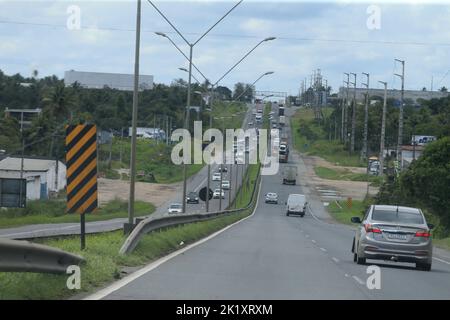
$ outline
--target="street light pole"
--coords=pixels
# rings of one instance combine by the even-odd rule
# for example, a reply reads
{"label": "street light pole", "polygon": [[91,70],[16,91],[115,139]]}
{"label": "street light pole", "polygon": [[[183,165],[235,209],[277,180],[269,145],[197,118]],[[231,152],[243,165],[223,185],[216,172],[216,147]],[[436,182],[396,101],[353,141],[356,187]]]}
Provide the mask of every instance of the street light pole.
{"label": "street light pole", "polygon": [[369,89],[370,75],[367,73],[361,73],[367,77],[367,83],[363,83],[361,84],[367,88],[367,89],[365,97],[365,112],[364,123],[363,142],[363,147],[361,151],[361,159],[363,160],[367,159],[368,155],[368,117],[369,97]]}
{"label": "street light pole", "polygon": [[355,141],[356,121],[356,81],[357,77],[356,73],[352,73],[350,74],[354,76],[354,82],[352,83],[354,87],[353,98],[352,117],[351,133],[351,137],[350,152],[353,153],[355,148]]}
{"label": "street light pole", "polygon": [[348,73],[344,73],[347,77],[347,81],[343,82],[346,84],[346,98],[344,108],[344,144],[346,145],[348,141],[348,117],[348,111],[347,106],[348,108],[349,93],[349,89],[350,79],[349,81],[350,74]]}
{"label": "street light pole", "polygon": [[131,229],[134,224],[134,210],[135,190],[136,168],[136,140],[138,104],[139,74],[140,43],[141,15],[141,0],[137,0],[136,36],[135,59],[134,84],[133,100],[132,123],[131,155],[130,160],[130,187],[128,209],[128,222]]}
{"label": "street light pole", "polygon": [[[191,100],[191,93],[192,71],[192,65],[193,49],[193,45],[190,45],[190,51],[189,60],[190,58],[189,67],[188,87],[187,106],[187,110],[185,110],[185,127],[189,132],[190,130],[190,125],[189,120],[190,116]],[[183,159],[183,193],[182,204],[183,202],[182,211],[184,213],[186,213],[186,205],[187,183],[187,165],[185,161]]]}
{"label": "street light pole", "polygon": [[[243,0],[241,0],[236,4],[223,16],[204,33],[193,43],[190,43],[183,35],[165,15],[158,8],[151,0],[147,0],[154,8],[163,18],[175,31],[185,42],[189,46],[190,50],[189,59],[189,81],[187,104],[187,110],[185,110],[185,126],[189,131],[189,117],[191,97],[191,86],[193,61],[193,47],[197,44],[218,24],[234,10],[237,6],[241,4]],[[183,194],[182,203],[183,201],[182,210],[184,214],[186,211],[186,198],[187,176],[187,164],[183,160]],[[157,34],[161,36],[165,37],[171,40],[168,36],[163,33],[158,32]],[[179,49],[173,41],[171,41],[180,52],[186,57],[183,52]]]}
{"label": "street light pole", "polygon": [[[402,65],[402,74],[394,74],[399,77],[400,77],[402,82],[401,85],[401,100],[399,112],[399,129],[398,133],[397,152],[397,161],[399,162],[401,161],[401,157],[403,140],[403,117],[404,105],[404,81],[405,75],[404,77],[405,69],[405,61],[403,60],[395,59],[395,61],[400,62]],[[401,165],[400,168],[401,170]]]}
{"label": "street light pole", "polygon": [[384,174],[384,156],[385,136],[385,129],[386,117],[387,97],[387,82],[378,81],[384,85],[384,98],[382,116],[381,138],[380,143],[380,164],[381,176],[385,175]]}

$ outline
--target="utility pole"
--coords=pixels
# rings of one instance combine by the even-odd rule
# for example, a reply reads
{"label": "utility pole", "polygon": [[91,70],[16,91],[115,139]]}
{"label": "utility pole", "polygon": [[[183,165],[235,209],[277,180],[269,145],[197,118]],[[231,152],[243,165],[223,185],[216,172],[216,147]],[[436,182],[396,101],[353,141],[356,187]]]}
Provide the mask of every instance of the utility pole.
{"label": "utility pole", "polygon": [[343,81],[342,93],[341,108],[341,124],[340,131],[341,141],[344,142],[344,128],[345,110],[345,104],[344,91],[345,81]]}
{"label": "utility pole", "polygon": [[350,74],[348,73],[344,73],[347,77],[347,81],[343,81],[346,85],[346,96],[344,108],[344,121],[343,125],[344,129],[344,143],[345,145],[348,141],[348,127],[347,129],[348,124],[347,117],[348,119],[348,114],[347,110],[349,97],[349,86],[350,82],[349,80]]}
{"label": "utility pole", "polygon": [[354,87],[353,98],[352,116],[351,133],[351,138],[350,151],[352,154],[355,150],[355,140],[356,120],[356,83],[357,77],[356,73],[352,73],[350,74],[354,76],[354,82],[352,83]]}
{"label": "utility pole", "polygon": [[[395,61],[400,62],[402,65],[402,74],[394,74],[399,77],[400,77],[402,82],[401,87],[401,102],[399,112],[399,129],[398,133],[397,152],[397,160],[400,164],[402,155],[401,154],[402,150],[403,138],[403,121],[404,99],[404,81],[405,65],[405,61],[403,60],[395,59]],[[400,169],[401,171],[401,166]]]}
{"label": "utility pole", "polygon": [[136,135],[138,104],[139,75],[140,40],[141,18],[141,0],[137,0],[136,36],[135,59],[134,84],[133,101],[132,124],[131,154],[130,165],[130,187],[128,209],[128,216],[130,228],[133,228],[134,222],[134,209],[135,191],[136,169],[136,141],[137,143]]}
{"label": "utility pole", "polygon": [[380,141],[380,175],[383,176],[384,174],[384,156],[385,136],[385,128],[386,118],[387,98],[387,82],[378,81],[384,85],[384,98],[382,116],[381,138]]}
{"label": "utility pole", "polygon": [[367,77],[367,83],[362,83],[363,86],[367,88],[365,96],[365,110],[364,123],[363,142],[363,146],[361,152],[361,160],[365,161],[366,159],[367,161],[368,153],[368,117],[369,97],[369,85],[370,75],[367,73],[361,73]]}

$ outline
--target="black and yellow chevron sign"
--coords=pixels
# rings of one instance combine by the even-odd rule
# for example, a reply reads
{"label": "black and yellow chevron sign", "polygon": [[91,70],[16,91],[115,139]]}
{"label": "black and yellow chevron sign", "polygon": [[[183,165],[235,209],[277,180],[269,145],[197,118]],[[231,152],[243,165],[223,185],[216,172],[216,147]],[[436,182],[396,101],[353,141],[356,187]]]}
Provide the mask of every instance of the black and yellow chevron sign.
{"label": "black and yellow chevron sign", "polygon": [[98,202],[97,183],[97,130],[95,125],[76,125],[66,127],[66,155],[67,177],[67,212],[83,214],[93,212],[97,207]]}

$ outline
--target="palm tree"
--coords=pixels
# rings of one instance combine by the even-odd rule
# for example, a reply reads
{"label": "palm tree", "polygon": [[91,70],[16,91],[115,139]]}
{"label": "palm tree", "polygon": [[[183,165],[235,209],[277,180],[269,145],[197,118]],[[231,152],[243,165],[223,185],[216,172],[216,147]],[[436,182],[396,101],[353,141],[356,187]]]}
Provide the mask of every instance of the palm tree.
{"label": "palm tree", "polygon": [[54,87],[47,91],[44,95],[43,102],[46,107],[50,112],[57,122],[66,121],[68,116],[70,117],[69,120],[71,120],[73,116],[73,109],[76,105],[76,98],[70,88],[66,88],[62,82],[60,82]]}

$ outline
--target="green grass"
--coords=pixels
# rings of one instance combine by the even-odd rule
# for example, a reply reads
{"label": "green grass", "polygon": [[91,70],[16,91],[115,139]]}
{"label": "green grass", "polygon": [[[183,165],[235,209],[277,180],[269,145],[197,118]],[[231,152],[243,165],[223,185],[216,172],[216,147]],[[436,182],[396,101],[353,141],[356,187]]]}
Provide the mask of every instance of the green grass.
{"label": "green grass", "polygon": [[355,225],[349,220],[353,217],[358,216],[362,218],[367,205],[366,205],[364,201],[353,200],[351,209],[347,207],[347,201],[346,200],[342,201],[337,201],[342,208],[339,207],[335,201],[331,202],[327,208],[333,218],[339,222],[344,224],[351,225]]}
{"label": "green grass", "polygon": [[[15,208],[2,210],[0,214],[0,228],[11,228],[25,225],[40,224],[46,224],[79,222],[80,218],[78,214],[66,214],[66,202],[62,199],[57,200],[39,201],[29,201],[26,208]],[[88,222],[108,220],[118,218],[123,218],[127,217],[127,208],[128,202],[116,199],[99,208],[95,213],[86,215],[86,221]],[[156,210],[153,204],[140,201],[135,201],[135,208],[136,216],[143,216],[151,214]]]}
{"label": "green grass", "polygon": [[[159,143],[150,139],[138,139],[136,146],[136,164],[138,172],[143,172],[145,176],[141,178],[138,177],[138,181],[144,182],[168,184],[182,181],[183,177],[183,166],[173,164],[171,157],[172,147],[168,146],[161,142]],[[107,161],[101,161],[99,167],[99,171],[104,177],[112,179],[128,178],[127,176],[121,177],[115,169],[128,168],[130,159],[129,159],[131,147],[129,138],[122,141],[116,137],[113,142],[113,159],[118,159],[122,148],[122,163],[118,160],[113,160],[111,164],[111,170],[107,165]],[[187,175],[191,176],[199,172],[204,165],[189,165],[187,168]],[[101,145],[100,150],[101,159],[104,159],[109,152],[109,145]]]}
{"label": "green grass", "polygon": [[255,165],[249,165],[248,171],[247,172],[244,178],[244,182],[241,188],[238,193],[237,199],[235,199],[236,208],[243,208],[248,205],[253,191],[258,174],[259,165],[253,164]]}
{"label": "green grass", "polygon": [[[243,120],[247,111],[247,107],[244,103],[232,102],[233,103],[216,101],[213,108],[213,127],[222,130],[222,128],[229,129],[235,129],[242,128]],[[204,125],[204,130],[208,129]],[[222,118],[220,119],[214,119],[215,118]]]}
{"label": "green grass", "polygon": [[[67,275],[57,275],[22,273],[0,273],[0,299],[65,299],[80,293],[90,293],[115,280],[120,279],[122,267],[139,267],[168,254],[224,228],[229,225],[246,217],[252,213],[253,207],[238,214],[218,218],[213,220],[185,225],[149,234],[143,237],[133,253],[129,255],[118,255],[119,250],[125,239],[121,231],[92,235],[87,235],[85,251],[80,251],[80,241],[78,237],[67,237],[59,239],[41,240],[40,243],[54,247],[83,256],[88,262],[81,267],[81,291],[71,291],[66,288]],[[251,183],[249,188],[243,190],[242,207],[247,205],[251,198],[252,190],[256,185]],[[258,169],[257,165],[249,166],[248,177],[252,183],[256,180]]]}
{"label": "green grass", "polygon": [[[137,172],[144,172],[144,177],[138,179],[138,181],[154,183],[159,183],[168,184],[183,181],[183,165],[174,165],[171,159],[172,146],[168,146],[163,142],[158,142],[151,139],[138,139],[136,147],[136,160]],[[99,151],[101,161],[99,163],[99,171],[104,178],[114,179],[129,178],[126,176],[120,176],[116,170],[124,168],[129,168],[130,159],[131,143],[129,138],[114,138],[111,151],[112,155],[111,165],[109,168],[107,159],[109,159],[110,148],[110,144],[101,145]],[[213,118],[213,127],[229,129],[241,128],[243,119],[247,110],[245,104],[239,103],[232,103],[218,102],[214,104],[213,113],[213,117],[225,117],[219,120]],[[187,175],[189,177],[197,173],[204,167],[201,163],[187,166]],[[204,126],[204,131],[210,126]]]}
{"label": "green grass", "polygon": [[448,238],[437,239],[433,239],[433,244],[437,247],[450,251],[450,237],[446,237]]}
{"label": "green grass", "polygon": [[380,177],[369,175],[362,173],[354,173],[347,169],[336,170],[334,169],[323,167],[314,167],[315,172],[318,177],[325,179],[335,180],[358,181],[364,182],[369,181],[372,186],[381,186],[382,178]]}
{"label": "green grass", "polygon": [[[293,141],[295,149],[303,153],[321,157],[330,162],[342,166],[366,166],[360,160],[359,155],[357,154],[350,155],[344,148],[343,144],[337,141],[329,141],[322,127],[317,124],[314,119],[314,113],[312,109],[300,109],[290,120],[291,130],[293,137]],[[324,109],[323,113],[328,114],[332,110]]]}

